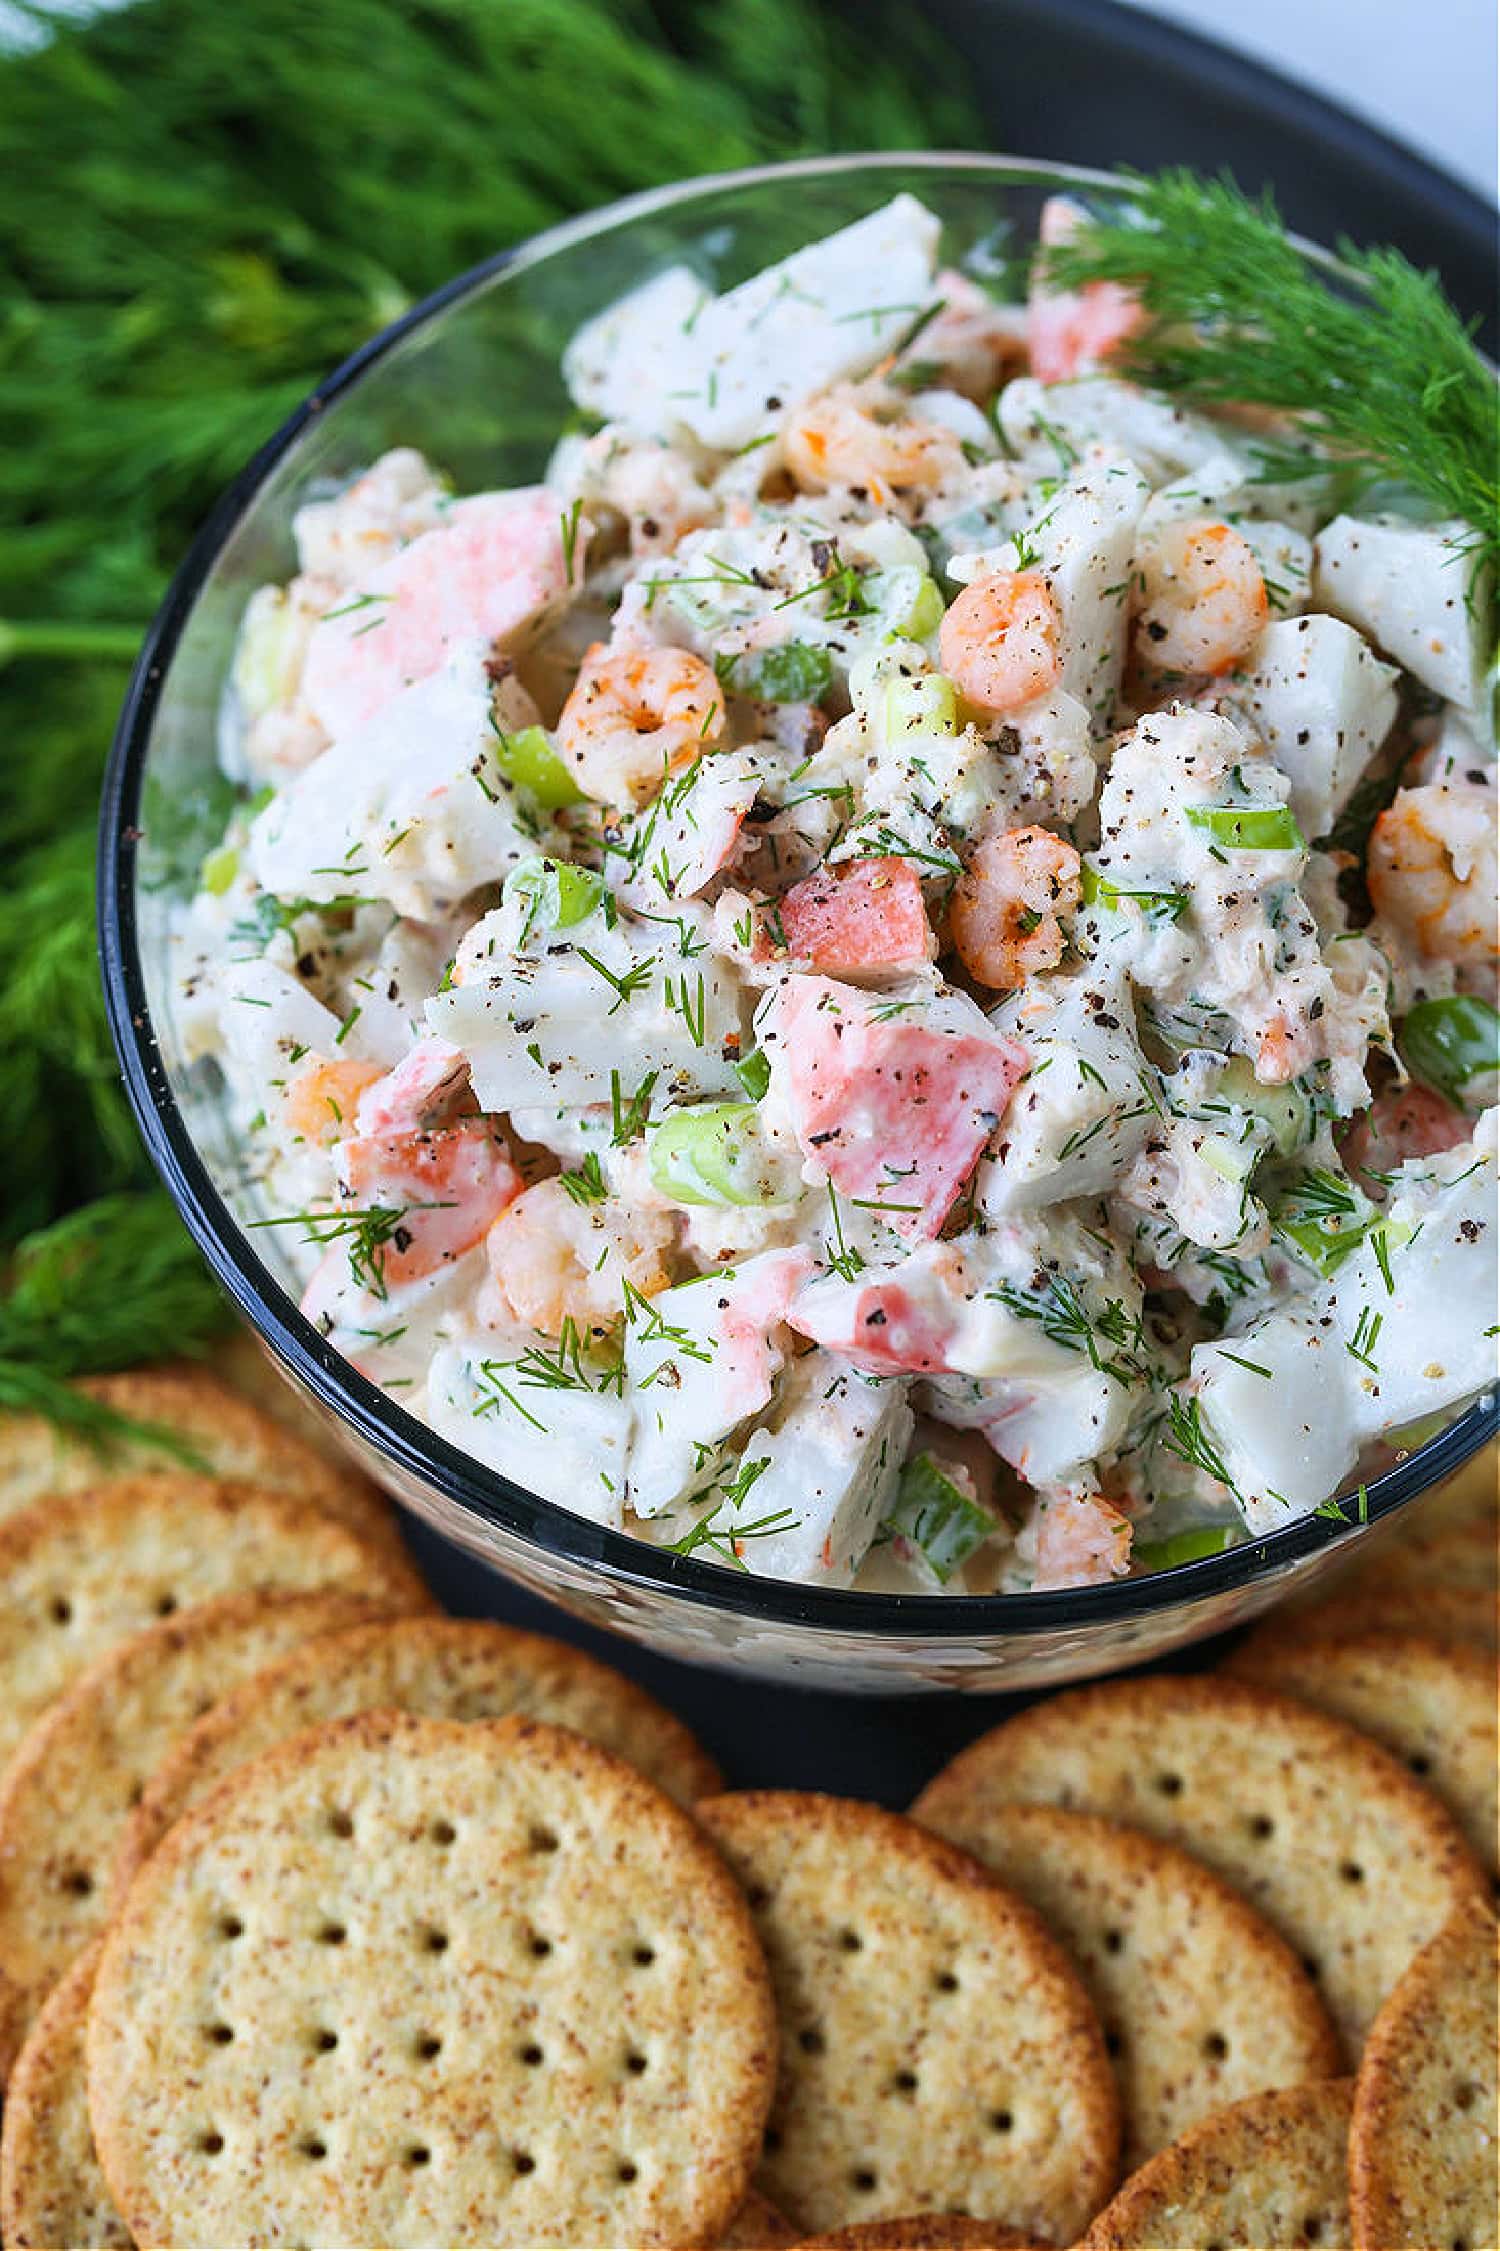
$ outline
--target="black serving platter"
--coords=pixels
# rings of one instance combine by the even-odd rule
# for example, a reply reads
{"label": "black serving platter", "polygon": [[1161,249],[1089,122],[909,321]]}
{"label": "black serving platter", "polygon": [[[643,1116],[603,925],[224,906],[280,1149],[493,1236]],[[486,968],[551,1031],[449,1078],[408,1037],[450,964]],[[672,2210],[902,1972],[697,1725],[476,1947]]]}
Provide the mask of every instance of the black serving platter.
{"label": "black serving platter", "polygon": [[[1470,192],[1366,124],[1228,50],[1105,0],[925,0],[925,11],[972,75],[994,149],[1104,168],[1184,163],[1209,172],[1227,167],[1248,189],[1270,184],[1289,223],[1315,240],[1390,240],[1421,264],[1436,266],[1463,313],[1494,324],[1493,216]],[[632,1675],[686,1718],[721,1764],[731,1785],[830,1789],[902,1808],[952,1752],[1026,1698],[939,1693],[877,1698],[795,1689],[691,1667],[594,1630],[493,1573],[419,1523],[408,1522],[408,1542],[436,1594],[456,1614],[493,1617],[556,1635],[592,1650]],[[1213,1661],[1209,1643],[1172,1662],[1184,1666]]]}

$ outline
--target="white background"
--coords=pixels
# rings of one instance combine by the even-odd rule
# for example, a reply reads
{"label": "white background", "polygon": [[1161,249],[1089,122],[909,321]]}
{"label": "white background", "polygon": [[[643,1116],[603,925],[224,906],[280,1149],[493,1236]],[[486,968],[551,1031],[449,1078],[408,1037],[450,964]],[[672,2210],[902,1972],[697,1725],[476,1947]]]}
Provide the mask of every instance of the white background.
{"label": "white background", "polygon": [[1134,0],[1141,11],[1177,21],[1250,55],[1368,118],[1493,201],[1497,168],[1497,16],[1495,0]]}

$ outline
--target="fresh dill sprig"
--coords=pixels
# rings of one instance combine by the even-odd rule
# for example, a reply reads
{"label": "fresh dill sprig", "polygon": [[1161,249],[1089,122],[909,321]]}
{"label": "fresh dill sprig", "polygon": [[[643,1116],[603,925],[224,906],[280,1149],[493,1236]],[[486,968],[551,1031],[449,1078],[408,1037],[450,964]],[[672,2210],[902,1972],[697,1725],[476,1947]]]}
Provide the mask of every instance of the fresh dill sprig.
{"label": "fresh dill sprig", "polygon": [[[1147,323],[1120,349],[1117,365],[1136,378],[1196,405],[1257,404],[1294,416],[1300,433],[1365,478],[1393,478],[1443,512],[1472,526],[1476,550],[1492,565],[1500,561],[1500,478],[1497,474],[1496,389],[1471,336],[1433,273],[1417,270],[1395,249],[1339,242],[1338,255],[1355,280],[1345,288],[1306,258],[1287,234],[1270,193],[1251,199],[1232,182],[1174,168],[1153,176],[1131,174],[1131,202],[1118,214],[1091,217],[1072,240],[1041,253],[1047,277],[1063,287],[1108,278],[1130,283],[1146,307]],[[1266,470],[1274,479],[1294,467],[1282,448]]]}

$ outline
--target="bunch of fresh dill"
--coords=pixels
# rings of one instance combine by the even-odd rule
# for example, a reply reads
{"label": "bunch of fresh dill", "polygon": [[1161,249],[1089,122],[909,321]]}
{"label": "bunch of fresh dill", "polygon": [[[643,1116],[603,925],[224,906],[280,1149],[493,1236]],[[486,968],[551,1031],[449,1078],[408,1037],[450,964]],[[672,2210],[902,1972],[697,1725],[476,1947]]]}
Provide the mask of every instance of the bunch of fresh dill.
{"label": "bunch of fresh dill", "polygon": [[959,144],[976,136],[956,71],[897,0],[864,0],[842,17],[813,0],[294,0],[223,9],[198,0],[143,0],[77,25],[35,8],[36,50],[0,60],[0,259],[0,523],[0,848],[0,1051],[6,1063],[0,1227],[0,1405],[84,1415],[62,1378],[205,1343],[220,1312],[196,1253],[149,1176],[121,1095],[98,994],[93,929],[93,803],[128,664],[167,575],[217,491],[328,368],[415,298],[482,256],[555,219],[662,180],[828,148]]}
{"label": "bunch of fresh dill", "polygon": [[[1345,279],[1336,284],[1289,239],[1269,193],[1251,199],[1231,181],[1175,170],[1134,178],[1128,202],[1115,214],[1098,216],[1071,241],[1044,254],[1049,275],[1064,284],[1107,278],[1131,283],[1150,317],[1122,353],[1123,370],[1198,405],[1251,404],[1279,411],[1342,466],[1351,498],[1363,483],[1394,482],[1436,510],[1473,527],[1476,550],[1492,568],[1500,567],[1500,411],[1494,378],[1434,274],[1419,271],[1395,249],[1339,243]],[[1298,464],[1268,450],[1267,474],[1280,475]]]}

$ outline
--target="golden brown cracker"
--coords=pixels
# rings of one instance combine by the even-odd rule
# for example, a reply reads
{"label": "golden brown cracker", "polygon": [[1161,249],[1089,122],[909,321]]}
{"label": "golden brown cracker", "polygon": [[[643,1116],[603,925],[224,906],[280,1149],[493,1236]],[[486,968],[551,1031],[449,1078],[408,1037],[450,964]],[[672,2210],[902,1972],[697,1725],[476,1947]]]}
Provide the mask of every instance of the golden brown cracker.
{"label": "golden brown cracker", "polygon": [[1493,1876],[1497,1869],[1497,1830],[1500,1826],[1497,1781],[1500,1752],[1496,1664],[1474,1647],[1419,1637],[1380,1634],[1329,1641],[1287,1641],[1283,1646],[1250,1644],[1226,1659],[1225,1669],[1237,1677],[1252,1679],[1348,1721],[1396,1755],[1443,1801],[1465,1832],[1473,1851]]}
{"label": "golden brown cracker", "polygon": [[154,2244],[713,2244],[747,2195],[774,2078],[775,2020],[767,1974],[750,1917],[729,1873],[691,1817],[626,1764],[575,1734],[519,1717],[463,1724],[368,1712],[297,1736],[238,1771],[177,1826],[139,1877],[105,1943],[89,2017],[88,2073],[93,2131],[112,2193],[138,2239]]}
{"label": "golden brown cracker", "polygon": [[1497,2080],[1497,2010],[1500,2006],[1500,1940],[1490,1917],[1477,1913],[1457,1918],[1418,1955],[1384,2006],[1371,2031],[1356,2083],[1350,2145],[1352,2240],[1359,2251],[1390,2251],[1403,2246],[1440,2247],[1440,2251],[1481,2251],[1495,2242],[1500,2190],[1497,2180]]}
{"label": "golden brown cracker", "polygon": [[0,2129],[0,2238],[11,2251],[113,2251],[134,2242],[114,2203],[94,2146],[88,2110],[84,2050],[88,2005],[102,1942],[96,1942],[83,1953],[49,1997],[26,2040],[7,2085]]}
{"label": "golden brown cracker", "polygon": [[781,2015],[781,2070],[758,2185],[805,2228],[822,2229],[948,2205],[1068,2241],[1116,2177],[1119,2102],[1100,2030],[1081,1984],[1038,1918],[965,1855],[899,1817],[870,1806],[811,1794],[756,1792],[705,1800],[698,1815],[744,1884],[770,1963]]}
{"label": "golden brown cracker", "polygon": [[7,2066],[30,2017],[73,1957],[105,1925],[111,1871],[125,1825],[161,1759],[197,1718],[239,1682],[255,1675],[303,1641],[380,1618],[383,1605],[358,1594],[332,1591],[227,1595],[180,1611],[107,1650],[37,1722],[0,1778],[0,1977],[11,2000],[0,2012],[0,2072]]}
{"label": "golden brown cracker", "polygon": [[1346,2158],[1350,2101],[1348,2080],[1266,2092],[1215,2112],[1130,2177],[1084,2236],[1079,2251],[1239,2251],[1335,2251],[1350,2244]]}
{"label": "golden brown cracker", "polygon": [[799,2231],[766,2198],[752,2190],[718,2242],[717,2251],[787,2251],[799,2241]]}
{"label": "golden brown cracker", "polygon": [[1486,1897],[1486,1878],[1448,1812],[1387,1751],[1340,1721],[1250,1683],[1221,1677],[1158,1676],[1075,1689],[1024,1711],[969,1746],[921,1793],[913,1817],[940,1827],[979,1819],[990,1804],[1045,1803],[1091,1811],[1145,1830],[1194,1853],[1256,1906],[1311,1970],[1352,2060],[1377,2010],[1414,1955],[1461,1904]]}
{"label": "golden brown cracker", "polygon": [[948,1800],[942,1834],[972,1854],[1041,1915],[1077,1967],[1103,2026],[1121,2088],[1126,2168],[1138,2166],[1214,2109],[1270,2087],[1330,2076],[1340,2067],[1338,2039],[1330,2017],[1295,1953],[1235,1890],[1177,1846],[1093,1815],[1045,1805],[963,1804]]}
{"label": "golden brown cracker", "polygon": [[102,1487],[149,1470],[191,1468],[202,1474],[266,1487],[305,1499],[372,1542],[400,1541],[390,1503],[346,1461],[338,1463],[273,1418],[237,1390],[194,1362],[171,1362],[78,1381],[78,1391],[131,1420],[170,1431],[189,1451],[189,1459],[147,1442],[107,1441],[100,1447],[37,1416],[0,1416],[0,1527],[12,1515],[49,1496]]}
{"label": "golden brown cracker", "polygon": [[110,1894],[117,1901],[170,1824],[235,1767],[308,1727],[376,1707],[447,1720],[494,1719],[515,1711],[570,1727],[618,1753],[685,1805],[718,1785],[718,1771],[683,1724],[627,1677],[565,1643],[492,1622],[428,1616],[357,1628],[293,1652],[259,1678],[245,1682],[186,1734],[157,1770],[121,1834]]}
{"label": "golden brown cracker", "polygon": [[1479,1587],[1437,1586],[1388,1586],[1333,1592],[1305,1605],[1282,1605],[1258,1621],[1241,1647],[1245,1651],[1368,1635],[1424,1635],[1445,1642],[1460,1642],[1494,1653],[1500,1640],[1500,1609],[1493,1595]]}
{"label": "golden brown cracker", "polygon": [[0,1523],[0,1763],[9,1763],[35,1720],[105,1651],[153,1621],[220,1594],[261,1589],[304,1590],[334,1586],[398,1603],[425,1600],[425,1590],[408,1564],[308,1506],[305,1500],[179,1472],[160,1472],[46,1499]]}

